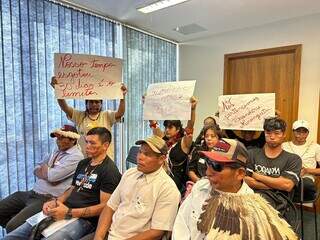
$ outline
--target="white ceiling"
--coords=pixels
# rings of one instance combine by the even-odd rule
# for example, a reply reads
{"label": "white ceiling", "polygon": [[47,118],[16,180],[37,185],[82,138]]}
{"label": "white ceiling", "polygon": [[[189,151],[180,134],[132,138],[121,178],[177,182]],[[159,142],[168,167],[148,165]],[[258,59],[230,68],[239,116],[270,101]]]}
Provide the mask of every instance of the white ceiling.
{"label": "white ceiling", "polygon": [[[136,10],[137,7],[155,1],[149,0],[68,0],[69,2],[80,5],[103,15],[122,22],[175,41],[184,42],[224,32],[261,25],[282,20],[313,14],[320,12],[320,0],[222,0],[193,0],[171,7],[148,14],[144,14]],[[181,34],[172,30],[177,27],[189,24],[197,24],[207,29],[207,31],[186,35]]]}

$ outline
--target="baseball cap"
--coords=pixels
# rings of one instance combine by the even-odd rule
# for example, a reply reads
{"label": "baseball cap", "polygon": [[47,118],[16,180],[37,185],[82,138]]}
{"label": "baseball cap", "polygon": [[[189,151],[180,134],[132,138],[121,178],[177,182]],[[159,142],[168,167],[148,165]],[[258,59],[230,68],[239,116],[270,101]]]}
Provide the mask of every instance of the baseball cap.
{"label": "baseball cap", "polygon": [[50,137],[55,138],[53,137],[61,136],[70,138],[75,139],[79,139],[80,137],[80,136],[77,131],[77,130],[74,126],[70,125],[65,125],[61,128],[57,129],[50,133]]}
{"label": "baseball cap", "polygon": [[245,166],[248,158],[248,154],[247,150],[243,144],[237,140],[231,139],[221,138],[213,148],[212,151],[200,151],[200,155],[204,156],[210,160],[217,161],[215,162],[232,163],[240,163]]}
{"label": "baseball cap", "polygon": [[309,132],[309,123],[307,121],[303,120],[298,120],[294,122],[292,126],[293,131],[294,130],[297,130],[299,128],[304,128],[308,130]]}
{"label": "baseball cap", "polygon": [[153,135],[143,140],[139,140],[134,144],[139,145],[140,145],[144,143],[148,144],[149,146],[154,152],[164,154],[164,155],[168,153],[168,148],[165,141],[161,138],[155,135]]}

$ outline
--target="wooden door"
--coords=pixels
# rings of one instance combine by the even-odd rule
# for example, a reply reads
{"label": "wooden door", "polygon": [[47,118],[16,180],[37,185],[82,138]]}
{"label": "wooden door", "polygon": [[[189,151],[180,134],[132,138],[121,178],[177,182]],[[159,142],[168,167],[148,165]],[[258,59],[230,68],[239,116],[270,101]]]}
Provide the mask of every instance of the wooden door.
{"label": "wooden door", "polygon": [[236,94],[259,93],[276,93],[276,109],[280,111],[280,115],[288,124],[287,139],[290,139],[292,131],[290,130],[293,122],[297,119],[298,112],[299,94],[300,67],[301,61],[301,53],[302,45],[292,45],[294,46],[289,46],[267,49],[246,52],[227,54],[225,55],[224,64],[224,94]]}

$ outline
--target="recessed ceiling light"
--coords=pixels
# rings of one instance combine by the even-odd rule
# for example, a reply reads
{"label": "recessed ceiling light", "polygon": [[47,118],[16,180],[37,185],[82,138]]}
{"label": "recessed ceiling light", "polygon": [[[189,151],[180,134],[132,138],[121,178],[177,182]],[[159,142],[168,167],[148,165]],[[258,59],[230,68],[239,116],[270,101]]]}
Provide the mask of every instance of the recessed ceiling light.
{"label": "recessed ceiling light", "polygon": [[137,8],[138,11],[145,13],[149,13],[165,8],[182,3],[191,0],[162,0],[155,2],[143,7]]}

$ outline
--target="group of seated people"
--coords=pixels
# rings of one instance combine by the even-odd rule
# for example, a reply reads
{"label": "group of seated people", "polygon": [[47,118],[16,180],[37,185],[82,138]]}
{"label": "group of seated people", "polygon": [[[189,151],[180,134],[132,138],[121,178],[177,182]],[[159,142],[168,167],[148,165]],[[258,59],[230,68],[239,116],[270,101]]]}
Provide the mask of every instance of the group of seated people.
{"label": "group of seated people", "polygon": [[[212,118],[207,118],[199,137],[193,141],[193,127],[195,119],[196,99],[191,98],[191,117],[185,129],[179,120],[164,120],[164,133],[156,121],[149,121],[154,135],[135,143],[140,146],[137,156],[137,166],[129,169],[122,176],[109,154],[108,149],[111,142],[111,132],[105,127],[94,127],[86,132],[84,152],[78,147],[77,142],[81,137],[75,127],[68,125],[53,131],[50,136],[56,138],[57,149],[34,168],[34,173],[37,179],[31,191],[19,191],[0,201],[0,225],[6,229],[7,233],[3,239],[96,239],[118,240],[123,239],[138,240],[149,239],[197,240],[205,239],[299,239],[286,215],[286,201],[292,201],[294,189],[303,177],[310,198],[315,191],[314,176],[320,172],[315,166],[320,159],[320,148],[318,144],[306,140],[310,129],[307,121],[299,120],[293,124],[293,140],[283,144],[286,134],[286,122],[278,117],[266,119],[263,126],[264,131],[256,141],[252,132],[246,132],[232,140],[232,132],[222,132]],[[45,236],[42,231],[56,221],[76,218],[51,235]],[[46,217],[38,223],[30,220],[33,216],[42,211]]]}

